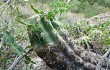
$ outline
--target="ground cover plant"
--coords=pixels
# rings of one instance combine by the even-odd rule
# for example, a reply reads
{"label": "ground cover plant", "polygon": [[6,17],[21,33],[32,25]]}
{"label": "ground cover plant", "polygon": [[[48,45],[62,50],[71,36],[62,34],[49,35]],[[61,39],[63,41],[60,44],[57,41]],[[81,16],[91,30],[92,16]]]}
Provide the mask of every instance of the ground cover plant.
{"label": "ground cover plant", "polygon": [[[70,70],[68,69],[75,70],[109,70],[110,68],[110,63],[109,57],[110,51],[109,47],[110,45],[110,22],[108,18],[106,22],[105,22],[98,24],[93,23],[93,25],[87,20],[89,19],[82,20],[77,22],[73,24],[70,24],[66,22],[63,22],[62,17],[62,15],[70,11],[71,7],[71,0],[65,1],[56,1],[52,2],[50,1],[48,0],[44,2],[45,1],[40,2],[42,3],[40,7],[46,2],[45,6],[47,6],[48,4],[49,9],[45,11],[45,8],[39,8],[39,6],[36,7],[35,1],[30,1],[32,0],[26,2],[18,0],[19,1],[13,1],[9,0],[5,2],[0,1],[0,9],[1,7],[0,14],[1,12],[0,21],[0,66],[1,70],[5,70],[6,69],[10,70],[17,69],[24,69],[34,70],[32,69],[39,70],[32,67],[34,66],[30,65],[31,64],[36,64],[36,62],[32,60],[32,58],[36,58],[37,60],[37,56],[41,58],[46,64],[50,69],[65,70]],[[31,11],[27,13],[21,8],[26,7]],[[90,1],[91,2],[87,1],[91,4],[95,4],[94,3]],[[49,5],[48,2],[51,2]],[[109,15],[104,15],[107,16]]]}

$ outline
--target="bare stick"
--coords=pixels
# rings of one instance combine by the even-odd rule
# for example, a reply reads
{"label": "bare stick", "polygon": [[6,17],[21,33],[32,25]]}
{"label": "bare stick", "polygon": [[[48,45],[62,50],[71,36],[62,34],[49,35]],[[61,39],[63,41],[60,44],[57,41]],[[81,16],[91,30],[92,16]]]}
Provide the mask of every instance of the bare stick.
{"label": "bare stick", "polygon": [[8,0],[6,3],[0,6],[0,9],[10,2],[12,0]]}
{"label": "bare stick", "polygon": [[110,47],[107,52],[103,55],[101,60],[99,62],[96,67],[96,70],[100,70],[101,64],[103,61],[106,61],[108,56],[109,56],[110,52]]}
{"label": "bare stick", "polygon": [[13,69],[21,59],[31,51],[34,49],[31,48],[30,50],[23,55],[19,56],[18,58],[14,60],[13,64],[7,69],[9,70],[13,70]]}
{"label": "bare stick", "polygon": [[2,39],[1,37],[0,48],[1,48],[4,42],[4,40],[5,36],[3,35]]}
{"label": "bare stick", "polygon": [[71,0],[68,0],[67,3],[68,4]]}

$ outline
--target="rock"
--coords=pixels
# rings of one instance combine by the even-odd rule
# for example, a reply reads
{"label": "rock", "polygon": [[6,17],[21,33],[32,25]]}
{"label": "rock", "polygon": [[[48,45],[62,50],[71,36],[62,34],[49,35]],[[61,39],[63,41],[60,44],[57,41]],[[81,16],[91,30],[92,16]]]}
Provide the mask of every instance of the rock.
{"label": "rock", "polygon": [[39,57],[35,58],[32,58],[32,62],[33,61],[37,64],[33,64],[34,69],[32,70],[54,70],[52,69],[46,65],[46,63]]}

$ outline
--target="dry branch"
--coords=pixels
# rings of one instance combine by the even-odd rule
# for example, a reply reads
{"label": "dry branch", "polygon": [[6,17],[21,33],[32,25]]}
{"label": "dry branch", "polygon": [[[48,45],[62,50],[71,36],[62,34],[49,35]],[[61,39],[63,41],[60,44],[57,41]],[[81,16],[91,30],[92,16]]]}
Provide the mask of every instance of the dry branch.
{"label": "dry branch", "polygon": [[31,49],[27,51],[24,55],[20,55],[17,59],[15,59],[13,63],[8,69],[9,70],[13,70],[15,68],[13,67],[17,67],[16,66],[20,61],[21,60],[23,59],[25,55],[26,55],[31,51],[34,49]]}

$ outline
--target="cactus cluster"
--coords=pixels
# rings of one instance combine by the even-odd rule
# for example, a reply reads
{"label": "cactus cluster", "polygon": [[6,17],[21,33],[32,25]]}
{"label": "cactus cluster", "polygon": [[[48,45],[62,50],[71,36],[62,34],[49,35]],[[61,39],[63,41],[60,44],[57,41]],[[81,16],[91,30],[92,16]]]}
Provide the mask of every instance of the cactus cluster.
{"label": "cactus cluster", "polygon": [[59,36],[59,33],[63,28],[60,22],[56,19],[50,18],[52,19],[48,19],[46,15],[40,15],[39,18],[36,16],[35,16],[32,18],[30,18],[30,24],[32,25],[28,25],[28,33],[30,40],[31,44],[35,46],[36,45],[39,49],[39,47],[43,47],[48,45],[52,45],[58,41],[60,37],[61,38],[60,34]]}
{"label": "cactus cluster", "polygon": [[[52,12],[50,14],[50,12],[46,14],[47,13],[41,12],[40,12],[31,5],[31,7],[38,15],[39,16],[34,16],[34,17],[29,19],[30,23],[27,28],[28,33],[30,40],[31,45],[34,47],[35,47],[35,51],[39,57],[43,59],[49,67],[50,67],[57,70],[70,70],[68,69],[75,70],[95,70],[96,67],[98,62],[101,60],[101,55],[99,54],[97,54],[91,51],[86,50],[86,49],[75,44],[74,45],[74,41],[71,38],[68,33],[60,22],[54,17],[53,18]],[[105,67],[107,66],[106,64],[104,68],[103,65],[102,65],[101,70],[105,70]],[[48,16],[51,14],[52,16]],[[101,63],[103,64],[104,63],[106,62]],[[37,47],[37,51],[36,49]]]}

